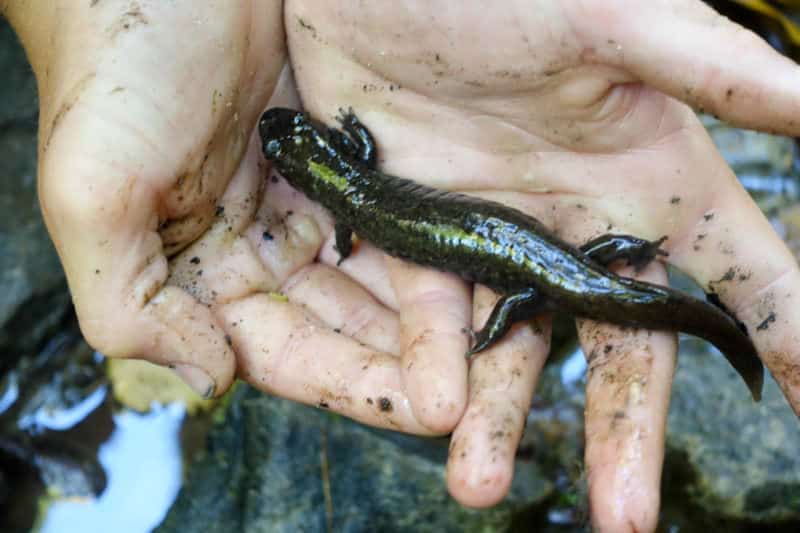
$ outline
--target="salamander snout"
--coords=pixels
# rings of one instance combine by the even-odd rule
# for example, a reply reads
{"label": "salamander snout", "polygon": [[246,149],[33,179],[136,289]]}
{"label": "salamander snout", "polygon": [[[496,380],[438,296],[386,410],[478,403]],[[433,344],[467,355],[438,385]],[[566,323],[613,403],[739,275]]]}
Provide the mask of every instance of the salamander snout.
{"label": "salamander snout", "polygon": [[259,122],[259,133],[262,139],[264,155],[268,158],[273,158],[279,156],[282,148],[282,142],[290,138],[296,134],[298,128],[302,125],[304,114],[295,110],[284,108],[270,108],[262,116]]}

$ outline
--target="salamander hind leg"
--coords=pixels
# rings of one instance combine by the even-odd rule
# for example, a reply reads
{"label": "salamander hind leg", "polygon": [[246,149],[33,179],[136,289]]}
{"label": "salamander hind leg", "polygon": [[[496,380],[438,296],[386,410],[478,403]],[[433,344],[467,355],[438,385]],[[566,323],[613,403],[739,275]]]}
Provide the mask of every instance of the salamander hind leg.
{"label": "salamander hind leg", "polygon": [[618,260],[624,260],[638,272],[644,268],[658,256],[668,256],[668,252],[659,247],[668,238],[664,236],[654,241],[650,241],[629,235],[617,235],[607,234],[593,239],[579,248],[592,259],[604,266],[608,266]]}
{"label": "salamander hind leg", "polygon": [[345,132],[350,136],[357,148],[357,158],[366,164],[370,169],[376,169],[377,157],[376,143],[373,136],[369,131],[358,119],[350,107],[347,111],[340,109],[340,114],[337,118]]}
{"label": "salamander hind leg", "polygon": [[352,235],[353,233],[351,229],[339,223],[335,224],[335,231],[336,249],[340,256],[336,266],[338,266],[351,254],[353,245],[352,242]]}
{"label": "salamander hind leg", "polygon": [[533,317],[544,310],[544,301],[532,288],[524,292],[503,296],[496,304],[483,328],[475,334],[475,342],[473,346],[467,353],[467,357],[484,350],[499,340],[510,328],[515,322]]}

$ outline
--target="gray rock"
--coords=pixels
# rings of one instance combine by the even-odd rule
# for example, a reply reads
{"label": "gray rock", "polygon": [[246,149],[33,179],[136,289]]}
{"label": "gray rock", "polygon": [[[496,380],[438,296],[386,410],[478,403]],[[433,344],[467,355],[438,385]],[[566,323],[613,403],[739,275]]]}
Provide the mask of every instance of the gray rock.
{"label": "gray rock", "polygon": [[[754,523],[778,531],[800,531],[800,456],[795,452],[800,441],[800,424],[773,379],[768,376],[761,403],[754,403],[741,379],[722,356],[702,340],[682,336],[669,414],[662,494],[662,514],[660,526],[663,530],[698,531],[725,523],[725,531],[747,531]],[[543,373],[522,443],[522,451],[532,457],[548,478],[554,480],[556,494],[548,511],[550,517],[579,530],[586,516],[585,483],[583,472],[583,378],[576,380],[570,365],[580,370],[579,353],[550,366]]]}
{"label": "gray rock", "polygon": [[269,397],[245,385],[240,385],[233,394],[223,420],[212,429],[206,452],[191,465],[189,479],[158,532],[186,531],[192,523],[208,532],[337,531],[347,532],[386,531],[444,532],[451,531],[505,531],[525,511],[548,496],[551,487],[532,463],[519,460],[511,495],[496,508],[480,511],[463,508],[449,497],[445,488],[444,465],[447,453],[447,439],[424,439],[371,429],[328,412]]}
{"label": "gray rock", "polygon": [[683,473],[686,493],[693,503],[708,513],[725,518],[758,522],[800,521],[800,456],[796,453],[800,441],[800,424],[773,379],[768,377],[761,403],[753,402],[741,380],[720,355],[707,353],[707,344],[691,339],[681,341],[681,355],[675,379],[668,422],[667,451],[668,459],[667,468]]}
{"label": "gray rock", "polygon": [[36,94],[36,83],[29,64],[15,35],[5,19],[0,16],[0,70],[3,74],[3,82],[0,86],[0,94],[3,98],[0,102],[0,128],[10,123],[31,122],[35,125],[38,109],[38,102]]}
{"label": "gray rock", "polygon": [[37,101],[34,78],[20,45],[5,20],[0,17],[0,72],[4,72],[4,83],[0,84],[0,348],[5,356],[0,359],[0,376],[24,353],[33,353],[45,338],[52,333],[71,307],[63,272],[42,220],[36,194]]}

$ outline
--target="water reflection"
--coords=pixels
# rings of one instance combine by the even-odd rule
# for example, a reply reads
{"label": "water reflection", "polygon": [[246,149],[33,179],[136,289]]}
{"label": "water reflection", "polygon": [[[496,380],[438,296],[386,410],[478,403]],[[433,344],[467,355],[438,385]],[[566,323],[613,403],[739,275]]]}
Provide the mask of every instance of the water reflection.
{"label": "water reflection", "polygon": [[138,533],[149,531],[160,522],[179,491],[182,478],[182,459],[180,445],[180,431],[186,412],[182,404],[159,405],[154,404],[150,412],[145,414],[124,410],[114,415],[115,430],[109,440],[100,447],[99,459],[108,476],[108,484],[101,496],[93,500],[58,500],[50,506],[41,526],[41,533],[91,533],[95,532]]}
{"label": "water reflection", "polygon": [[61,431],[71,428],[85,419],[90,414],[101,405],[106,398],[108,391],[108,385],[101,385],[79,403],[65,409],[54,409],[43,406],[21,417],[18,423],[19,429],[34,434],[38,433],[45,429]]}
{"label": "water reflection", "polygon": [[560,372],[560,378],[562,383],[567,390],[575,393],[575,389],[583,386],[584,378],[587,366],[586,359],[582,349],[577,344],[573,351],[567,357],[563,363]]}

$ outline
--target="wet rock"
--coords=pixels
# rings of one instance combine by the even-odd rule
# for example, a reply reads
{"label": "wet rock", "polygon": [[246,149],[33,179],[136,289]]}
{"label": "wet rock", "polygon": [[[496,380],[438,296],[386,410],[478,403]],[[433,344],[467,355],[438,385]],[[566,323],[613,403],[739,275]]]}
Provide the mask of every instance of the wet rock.
{"label": "wet rock", "polygon": [[54,336],[36,355],[23,357],[0,379],[0,480],[10,489],[0,492],[0,531],[28,530],[35,518],[39,498],[45,493],[52,497],[92,498],[101,493],[106,483],[105,474],[97,458],[98,447],[111,435],[111,409],[102,361],[81,338],[76,324],[72,323],[70,328]]}
{"label": "wet rock", "polygon": [[463,508],[449,497],[445,488],[444,465],[447,453],[447,439],[424,439],[371,429],[324,411],[269,397],[242,384],[232,395],[224,417],[211,431],[206,452],[191,465],[189,478],[159,532],[185,531],[202,526],[202,531],[335,531],[350,532],[373,531],[506,531],[515,518],[549,494],[550,486],[532,463],[523,460],[518,463],[511,495],[497,508],[480,511]]}
{"label": "wet rock", "polygon": [[766,381],[763,398],[760,403],[753,403],[740,379],[721,356],[707,353],[707,345],[692,338],[681,341],[681,355],[675,379],[668,422],[666,480],[682,478],[686,495],[692,503],[711,515],[752,522],[767,522],[800,521],[800,458],[797,454],[797,445],[800,441],[800,424],[771,376]]}
{"label": "wet rock", "polygon": [[42,220],[36,194],[36,139],[37,102],[34,78],[21,47],[6,21],[0,17],[0,71],[4,76],[0,89],[0,349],[5,354],[0,360],[0,376],[24,354],[34,353],[45,338],[54,332],[71,308],[63,272]]}
{"label": "wet rock", "polygon": [[[48,428],[38,426],[38,414],[46,412],[48,418],[80,401],[87,385],[91,389],[98,373],[93,365],[74,364],[82,354],[68,354],[71,344],[49,343],[71,320],[71,306],[63,272],[42,220],[36,194],[37,100],[34,78],[22,49],[6,21],[0,17],[0,70],[4,78],[0,86],[0,354],[0,512],[0,528],[4,531],[28,530],[33,521],[44,482],[64,494],[95,494],[103,484],[102,471],[94,458],[96,447],[86,450],[62,443],[52,446]],[[77,329],[73,323],[73,343]],[[56,439],[67,436],[59,431]],[[89,367],[91,376],[83,374]]]}
{"label": "wet rock", "polygon": [[4,18],[0,17],[0,72],[3,72],[3,82],[0,86],[0,93],[3,97],[0,103],[0,127],[13,123],[24,123],[29,126],[35,125],[38,112],[38,102],[36,94],[36,83],[28,62],[20,45],[10,26]]}

